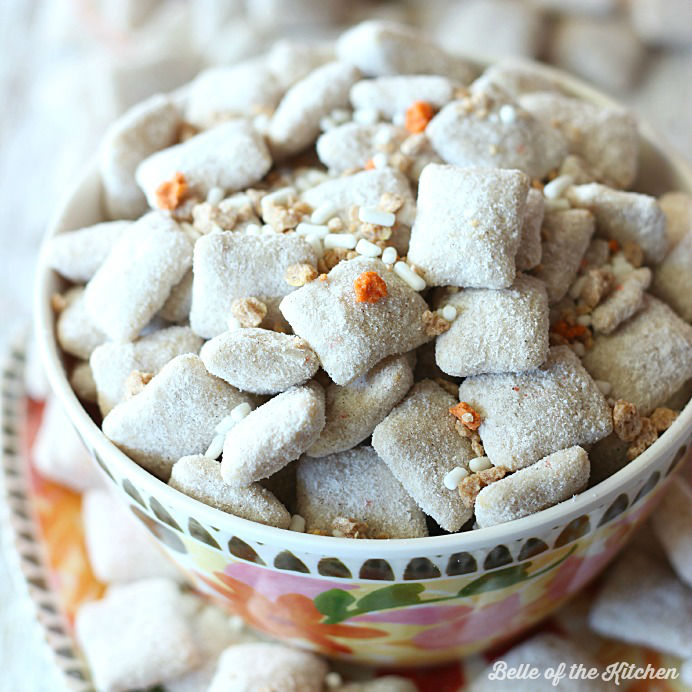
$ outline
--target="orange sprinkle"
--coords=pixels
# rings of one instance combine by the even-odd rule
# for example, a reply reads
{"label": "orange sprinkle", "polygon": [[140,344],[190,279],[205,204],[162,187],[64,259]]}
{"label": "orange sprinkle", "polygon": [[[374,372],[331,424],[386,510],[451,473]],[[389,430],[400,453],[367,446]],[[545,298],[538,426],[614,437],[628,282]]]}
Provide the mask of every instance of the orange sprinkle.
{"label": "orange sprinkle", "polygon": [[[477,411],[466,402],[463,401],[458,404],[450,408],[449,407],[449,412],[461,422],[464,426],[470,430],[477,430],[481,423],[481,416]],[[472,416],[472,420],[464,420],[468,413]]]}
{"label": "orange sprinkle", "polygon": [[564,320],[560,320],[551,326],[551,331],[565,338],[567,341],[572,342],[581,338],[587,335],[588,331],[585,326],[580,324],[570,325]]}
{"label": "orange sprinkle", "polygon": [[188,191],[188,185],[184,175],[180,172],[176,172],[172,180],[165,181],[160,184],[155,193],[157,206],[162,209],[173,210],[180,206]]}
{"label": "orange sprinkle", "polygon": [[373,159],[371,157],[366,163],[364,167],[365,170],[372,170],[375,168],[375,164]]}
{"label": "orange sprinkle", "polygon": [[361,303],[365,302],[370,303],[376,303],[387,296],[388,292],[386,283],[377,272],[371,271],[367,271],[359,275],[354,282],[354,287],[356,298],[356,302]]}
{"label": "orange sprinkle", "polygon": [[408,131],[412,133],[418,133],[423,132],[434,115],[434,108],[429,102],[423,101],[416,101],[406,110],[405,119],[405,126]]}
{"label": "orange sprinkle", "polygon": [[518,392],[520,389],[520,387],[516,386],[514,386],[512,387],[513,391]]}
{"label": "orange sprinkle", "polygon": [[620,246],[617,240],[613,239],[612,239],[608,241],[608,245],[611,252],[617,252],[620,248]]}

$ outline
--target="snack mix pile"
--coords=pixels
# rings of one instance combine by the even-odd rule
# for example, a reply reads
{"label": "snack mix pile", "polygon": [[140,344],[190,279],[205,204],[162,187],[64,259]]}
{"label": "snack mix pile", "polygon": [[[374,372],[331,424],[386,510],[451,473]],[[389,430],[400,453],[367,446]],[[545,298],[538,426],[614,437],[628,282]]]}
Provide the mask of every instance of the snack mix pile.
{"label": "snack mix pile", "polygon": [[343,33],[333,46],[280,43],[265,56],[227,67],[210,68],[176,93],[152,97],[128,111],[109,129],[99,155],[104,208],[110,221],[59,234],[44,249],[50,266],[73,285],[53,298],[59,344],[71,357],[71,384],[84,402],[100,413],[104,434],[134,461],[181,492],[225,512],[279,528],[353,538],[408,538],[491,526],[543,510],[608,477],[647,449],[672,424],[689,397],[692,355],[692,198],[674,191],[658,198],[629,190],[637,177],[638,129],[628,112],[579,100],[528,62],[504,61],[481,71],[405,25],[369,20]]}

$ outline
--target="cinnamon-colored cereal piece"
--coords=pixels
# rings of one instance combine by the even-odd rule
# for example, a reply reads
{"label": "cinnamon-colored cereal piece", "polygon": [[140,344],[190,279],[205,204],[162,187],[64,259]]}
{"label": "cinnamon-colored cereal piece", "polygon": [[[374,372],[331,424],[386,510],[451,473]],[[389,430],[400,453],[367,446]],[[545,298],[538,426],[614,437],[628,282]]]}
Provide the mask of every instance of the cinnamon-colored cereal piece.
{"label": "cinnamon-colored cereal piece", "polygon": [[127,378],[124,384],[125,397],[130,398],[142,391],[146,385],[150,382],[154,375],[154,373],[148,372],[142,372],[138,370],[133,370]]}
{"label": "cinnamon-colored cereal piece", "polygon": [[266,304],[254,297],[235,299],[231,305],[231,314],[239,323],[241,327],[258,327],[268,312]]}
{"label": "cinnamon-colored cereal piece", "polygon": [[641,431],[627,451],[627,459],[631,461],[642,453],[655,442],[658,436],[658,432],[651,418],[641,418]]}
{"label": "cinnamon-colored cereal piece", "polygon": [[666,407],[658,407],[651,413],[650,418],[657,431],[661,432],[667,430],[672,424],[678,416],[678,412]]}
{"label": "cinnamon-colored cereal piece", "polygon": [[599,268],[589,270],[581,292],[580,297],[584,304],[591,308],[596,307],[602,299],[611,289],[613,282],[613,274],[608,270]]}
{"label": "cinnamon-colored cereal piece", "polygon": [[308,263],[301,263],[297,264],[291,265],[286,269],[285,275],[285,279],[289,285],[296,287],[302,286],[310,281],[314,280],[318,275],[317,269],[312,265]]}
{"label": "cinnamon-colored cereal piece", "polygon": [[172,179],[162,182],[156,189],[155,193],[157,206],[162,209],[173,210],[179,207],[185,198],[189,189],[185,176],[180,172],[176,172]]}
{"label": "cinnamon-colored cereal piece", "polygon": [[432,337],[437,336],[449,330],[451,323],[438,314],[438,313],[428,310],[423,313],[422,317],[424,325],[425,332],[427,335]]}
{"label": "cinnamon-colored cereal piece", "polygon": [[377,272],[371,271],[366,271],[359,275],[354,282],[354,287],[356,298],[356,302],[361,303],[365,302],[370,303],[376,303],[387,296],[387,285]]}
{"label": "cinnamon-colored cereal piece", "polygon": [[412,133],[418,133],[423,132],[434,115],[434,109],[432,105],[425,101],[416,101],[406,110],[405,119],[405,126],[408,131]]}
{"label": "cinnamon-colored cereal piece", "polygon": [[344,248],[328,248],[318,262],[318,267],[323,273],[327,273],[343,260],[350,259],[349,255],[352,252]]}
{"label": "cinnamon-colored cereal piece", "polygon": [[639,416],[635,405],[624,400],[620,399],[616,403],[613,409],[613,418],[614,432],[621,440],[629,442],[635,440],[640,433],[642,428],[642,420]]}
{"label": "cinnamon-colored cereal piece", "polygon": [[473,431],[477,430],[481,423],[481,418],[479,413],[467,403],[462,400],[460,403],[450,408],[449,412],[461,422],[468,429]]}

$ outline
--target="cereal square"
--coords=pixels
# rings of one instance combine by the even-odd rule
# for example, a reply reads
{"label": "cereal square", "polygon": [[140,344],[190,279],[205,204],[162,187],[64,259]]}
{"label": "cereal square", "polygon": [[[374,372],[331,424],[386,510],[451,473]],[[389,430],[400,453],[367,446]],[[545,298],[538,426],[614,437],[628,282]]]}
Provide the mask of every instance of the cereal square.
{"label": "cereal square", "polygon": [[583,361],[586,368],[595,379],[606,381],[611,384],[611,396],[616,399],[623,399],[635,405],[641,415],[646,415],[662,404],[692,376],[692,327],[679,318],[668,306],[655,298],[645,295],[644,308],[610,334],[597,334],[593,348],[587,351]]}
{"label": "cereal square", "polygon": [[201,237],[195,245],[193,268],[194,272],[190,321],[192,329],[202,337],[209,338],[216,336],[227,330],[233,300],[254,297],[265,303],[269,310],[267,318],[269,322],[278,317],[277,307],[280,300],[294,289],[285,280],[286,269],[291,265],[305,263],[317,265],[317,257],[313,248],[305,239],[297,235],[279,234],[250,236],[237,232],[220,232]]}
{"label": "cereal square", "polygon": [[457,315],[449,330],[439,335],[436,341],[436,362],[443,371],[449,375],[464,377],[484,373],[518,372],[535,368],[541,365],[547,357],[549,348],[548,337],[549,318],[548,301],[544,283],[536,278],[519,274],[512,287],[504,289],[464,289],[446,299],[443,303],[456,307]]}
{"label": "cereal square", "polygon": [[498,169],[464,168],[448,165],[428,164],[420,177],[416,219],[412,230],[408,259],[423,270],[426,280],[433,285],[448,285],[484,288],[503,288],[511,285],[515,277],[515,257],[520,242],[529,184],[529,178],[519,171],[510,171]]}
{"label": "cereal square", "polygon": [[528,192],[520,242],[515,259],[517,271],[525,271],[533,268],[540,263],[542,255],[541,230],[545,211],[544,206],[544,197],[540,190],[532,188]]}
{"label": "cereal square", "polygon": [[546,363],[537,369],[521,373],[487,374],[468,378],[459,386],[459,400],[466,402],[480,414],[482,421],[478,430],[487,455],[494,465],[514,470],[529,466],[548,454],[570,446],[593,444],[612,432],[612,417],[611,410],[599,389],[572,350],[565,346],[551,348]]}
{"label": "cereal square", "polygon": [[688,232],[670,251],[659,265],[654,268],[654,274],[652,292],[667,302],[686,322],[692,322],[692,223]]}
{"label": "cereal square", "polygon": [[[283,299],[279,308],[297,335],[306,340],[317,354],[323,367],[335,383],[342,385],[365,373],[384,357],[409,351],[428,340],[422,315],[429,309],[423,298],[378,259],[357,258],[339,263],[323,280],[318,279],[305,285]],[[380,293],[359,303],[354,283],[362,277],[378,285]]]}
{"label": "cereal square", "polygon": [[433,381],[425,380],[416,384],[406,398],[376,427],[372,437],[372,445],[391,471],[424,512],[429,515],[444,529],[451,532],[458,531],[471,516],[473,511],[466,508],[458,492],[445,488],[444,476],[457,466],[468,470],[468,462],[475,457],[469,441],[458,433],[455,426],[455,419],[448,410],[456,404],[454,397]]}
{"label": "cereal square", "polygon": [[62,298],[65,304],[58,315],[56,323],[56,331],[57,339],[62,349],[68,353],[82,359],[88,359],[95,349],[107,340],[107,335],[100,329],[87,310],[85,298],[85,289],[80,286],[75,286],[67,291]]}
{"label": "cereal square", "polygon": [[371,447],[359,447],[318,459],[303,457],[297,465],[297,512],[306,519],[306,531],[315,530],[338,535],[338,520],[349,520],[355,524],[365,524],[360,529],[364,535],[356,536],[364,538],[414,538],[428,535],[425,517],[414,501]]}

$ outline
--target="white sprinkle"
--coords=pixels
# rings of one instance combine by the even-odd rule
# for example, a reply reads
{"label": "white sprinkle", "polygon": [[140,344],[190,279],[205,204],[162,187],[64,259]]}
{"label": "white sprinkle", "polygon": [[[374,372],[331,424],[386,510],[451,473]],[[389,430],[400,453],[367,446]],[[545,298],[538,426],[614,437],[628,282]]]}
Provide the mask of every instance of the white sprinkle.
{"label": "white sprinkle", "polygon": [[295,230],[298,235],[308,236],[325,237],[330,232],[326,225],[301,222],[297,226]]}
{"label": "white sprinkle", "polygon": [[235,407],[231,412],[230,416],[234,422],[238,422],[247,416],[251,411],[251,406],[247,402],[243,402]]}
{"label": "white sprinkle", "polygon": [[343,679],[340,674],[334,671],[332,671],[327,674],[325,678],[325,682],[326,686],[330,689],[335,689],[340,688],[343,684]]}
{"label": "white sprinkle", "polygon": [[499,110],[499,117],[501,121],[505,124],[510,124],[516,121],[516,111],[512,105],[508,104],[504,104]]}
{"label": "white sprinkle", "polygon": [[223,189],[219,187],[212,187],[209,191],[207,195],[206,201],[213,206],[217,205],[221,202],[224,197],[225,193]]}
{"label": "white sprinkle", "polygon": [[569,290],[569,294],[572,299],[576,300],[581,294],[581,292],[586,281],[586,276],[581,276],[574,281]]}
{"label": "white sprinkle", "polygon": [[590,314],[585,314],[583,315],[579,315],[576,319],[577,323],[583,326],[590,326],[592,322],[592,318]]}
{"label": "white sprinkle", "polygon": [[577,356],[582,357],[585,355],[586,351],[585,347],[583,343],[577,341],[572,344],[571,345],[572,349]]}
{"label": "white sprinkle", "polygon": [[245,229],[245,233],[249,235],[257,235],[261,233],[261,229],[259,225],[257,224],[251,223],[253,224],[248,224]]}
{"label": "white sprinkle", "polygon": [[214,430],[217,435],[224,435],[234,426],[236,422],[233,418],[231,414],[229,414],[222,419],[216,426]]}
{"label": "white sprinkle", "polygon": [[455,307],[451,305],[446,305],[441,309],[440,313],[443,318],[449,322],[453,322],[457,315],[457,311]]}
{"label": "white sprinkle", "polygon": [[227,324],[229,331],[234,331],[242,328],[240,323],[235,317],[231,316],[227,319]]}
{"label": "white sprinkle", "polygon": [[349,233],[335,234],[329,233],[324,238],[324,245],[326,249],[337,248],[354,249],[356,245],[356,239],[354,235]]}
{"label": "white sprinkle", "polygon": [[375,125],[379,120],[379,114],[377,110],[372,108],[365,108],[363,109],[356,109],[353,113],[352,119],[356,122],[365,125]]}
{"label": "white sprinkle", "polygon": [[615,277],[620,277],[625,275],[629,273],[635,269],[624,257],[621,253],[619,253],[612,257],[611,263],[612,271]]}
{"label": "white sprinkle", "polygon": [[545,198],[544,203],[546,211],[561,211],[568,210],[571,208],[568,200],[564,198],[560,198],[556,199]]}
{"label": "white sprinkle", "polygon": [[363,238],[361,238],[356,245],[355,250],[360,254],[369,257],[379,257],[382,251],[380,247],[369,241]]}
{"label": "white sprinkle", "polygon": [[468,423],[472,423],[474,421],[474,417],[472,413],[468,412],[462,414],[461,418],[462,422]]}
{"label": "white sprinkle", "polygon": [[348,122],[352,117],[351,111],[343,108],[339,108],[333,110],[330,115],[333,121],[338,124],[342,124]]}
{"label": "white sprinkle", "polygon": [[543,189],[543,194],[545,198],[554,200],[562,197],[568,188],[574,184],[574,180],[572,176],[566,174],[557,177],[545,185]]}
{"label": "white sprinkle", "polygon": [[469,468],[472,472],[477,473],[484,470],[491,468],[492,464],[489,458],[484,456],[485,457],[477,457],[469,461]]}
{"label": "white sprinkle", "polygon": [[216,459],[222,454],[225,438],[225,434],[216,434],[213,439],[204,455],[206,458]]}
{"label": "white sprinkle", "polygon": [[397,253],[396,248],[390,246],[385,248],[382,254],[382,261],[386,264],[392,265],[396,262],[398,257]]}
{"label": "white sprinkle", "polygon": [[304,532],[306,523],[304,518],[300,515],[296,514],[292,515],[289,527],[289,530],[299,532]]}
{"label": "white sprinkle", "polygon": [[311,223],[319,225],[324,223],[334,216],[337,210],[333,204],[327,201],[318,206],[312,213],[310,219]]}
{"label": "white sprinkle", "polygon": [[374,143],[378,146],[385,146],[389,144],[393,139],[393,132],[389,126],[383,125],[377,131],[374,138]]}
{"label": "white sprinkle", "polygon": [[601,380],[595,380],[595,383],[601,392],[604,396],[608,396],[611,392],[612,386],[609,382]]}
{"label": "white sprinkle", "polygon": [[319,124],[321,131],[326,132],[336,127],[337,123],[329,116],[323,116],[320,120]]}
{"label": "white sprinkle", "polygon": [[322,257],[324,250],[320,237],[316,234],[311,234],[306,237],[306,241],[311,245],[318,257],[318,258]]}
{"label": "white sprinkle", "polygon": [[460,481],[468,475],[468,471],[462,467],[455,467],[443,477],[443,482],[446,488],[450,490],[457,490]]}
{"label": "white sprinkle", "polygon": [[396,218],[394,213],[383,211],[374,207],[366,207],[360,206],[358,214],[359,220],[364,223],[369,223],[386,227],[390,227],[394,225]]}
{"label": "white sprinkle", "polygon": [[281,204],[287,201],[292,196],[296,194],[295,188],[291,186],[285,186],[287,187],[280,188],[267,194],[262,198],[261,203],[262,210],[264,211],[265,205],[274,204]]}
{"label": "white sprinkle", "polygon": [[409,285],[413,290],[420,291],[424,289],[427,285],[424,279],[413,271],[409,265],[402,261],[399,261],[394,264],[394,269],[395,273]]}
{"label": "white sprinkle", "polygon": [[388,167],[388,158],[386,154],[382,152],[379,152],[372,157],[372,161],[373,165],[376,169],[380,169]]}

